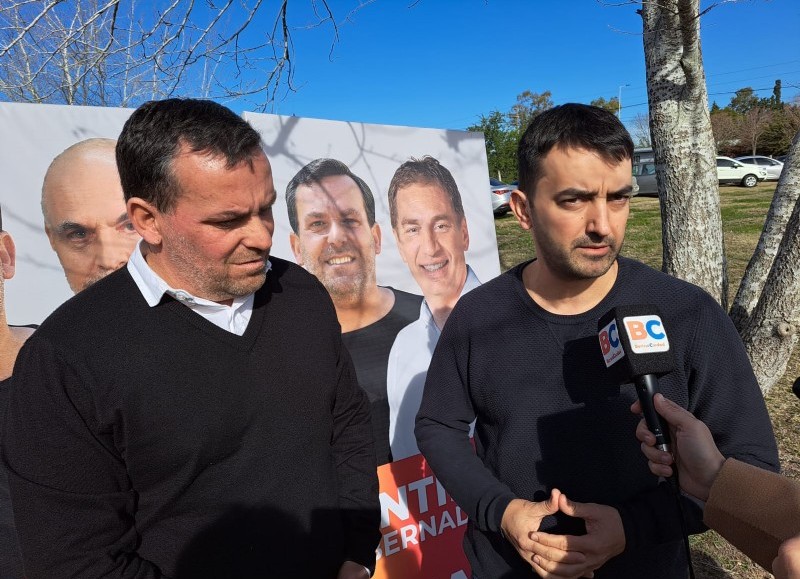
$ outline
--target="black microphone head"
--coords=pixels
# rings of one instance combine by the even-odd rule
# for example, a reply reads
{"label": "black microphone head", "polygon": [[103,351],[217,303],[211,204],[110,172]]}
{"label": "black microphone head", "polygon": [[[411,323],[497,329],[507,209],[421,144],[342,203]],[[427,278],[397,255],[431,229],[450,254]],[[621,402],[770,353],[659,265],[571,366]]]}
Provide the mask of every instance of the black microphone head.
{"label": "black microphone head", "polygon": [[659,309],[653,305],[632,305],[616,307],[601,317],[598,323],[598,336],[603,357],[607,368],[615,374],[620,383],[631,382],[634,377],[649,375],[661,375],[671,372],[675,367],[674,357]]}
{"label": "black microphone head", "polygon": [[800,377],[798,377],[795,381],[792,387],[792,390],[795,395],[799,398],[800,398]]}

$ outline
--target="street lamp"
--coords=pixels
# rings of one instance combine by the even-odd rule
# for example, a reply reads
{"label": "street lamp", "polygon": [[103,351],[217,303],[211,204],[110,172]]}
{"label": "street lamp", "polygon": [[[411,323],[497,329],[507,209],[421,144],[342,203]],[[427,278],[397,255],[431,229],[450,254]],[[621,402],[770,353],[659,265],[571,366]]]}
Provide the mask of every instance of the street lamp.
{"label": "street lamp", "polygon": [[621,113],[622,104],[621,101],[622,89],[630,86],[629,84],[619,85],[618,98],[618,111],[617,115],[619,119],[621,115]]}

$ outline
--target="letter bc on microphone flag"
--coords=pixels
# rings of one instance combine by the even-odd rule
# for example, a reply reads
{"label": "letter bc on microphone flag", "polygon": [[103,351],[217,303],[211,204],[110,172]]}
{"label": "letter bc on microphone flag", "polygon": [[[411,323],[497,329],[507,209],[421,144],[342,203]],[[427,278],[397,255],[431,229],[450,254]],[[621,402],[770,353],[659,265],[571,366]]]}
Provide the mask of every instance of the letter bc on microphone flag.
{"label": "letter bc on microphone flag", "polygon": [[600,318],[598,325],[598,336],[606,367],[613,372],[619,383],[631,383],[634,377],[649,375],[661,376],[674,369],[674,357],[659,309],[653,305],[631,305],[616,307]]}
{"label": "letter bc on microphone flag", "polygon": [[657,377],[672,371],[675,365],[673,354],[660,312],[655,305],[633,305],[614,308],[598,321],[598,336],[601,350],[606,366],[614,379],[618,384],[634,383],[647,425],[656,438],[656,446],[664,451],[669,449],[669,431],[654,408],[653,397],[657,391]]}

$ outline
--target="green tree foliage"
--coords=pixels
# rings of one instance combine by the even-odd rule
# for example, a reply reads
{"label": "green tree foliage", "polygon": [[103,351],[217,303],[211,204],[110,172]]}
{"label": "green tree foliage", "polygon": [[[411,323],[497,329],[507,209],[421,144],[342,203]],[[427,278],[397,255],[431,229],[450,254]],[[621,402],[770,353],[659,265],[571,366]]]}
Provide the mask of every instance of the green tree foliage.
{"label": "green tree foliage", "polygon": [[495,110],[486,115],[481,115],[479,123],[468,127],[468,131],[483,132],[486,143],[487,157],[490,175],[504,181],[509,182],[517,179],[517,163],[516,152],[519,139],[533,118],[542,112],[553,107],[550,90],[538,93],[527,90],[517,95],[516,104],[506,113]]}
{"label": "green tree foliage", "polygon": [[759,98],[755,95],[754,90],[750,87],[745,87],[737,91],[727,107],[736,113],[744,115],[754,108],[759,105]]}
{"label": "green tree foliage", "polygon": [[516,150],[520,135],[518,131],[508,123],[508,115],[498,111],[493,111],[487,115],[481,115],[480,122],[467,128],[468,131],[483,132],[485,140],[489,172],[491,176],[507,181],[517,180],[517,169]]}
{"label": "green tree foliage", "polygon": [[618,115],[620,110],[618,97],[611,97],[608,101],[604,97],[600,97],[595,99],[590,102],[590,105],[605,109],[611,112],[616,115]]}
{"label": "green tree foliage", "polygon": [[772,96],[760,99],[751,87],[740,88],[734,95],[727,106],[721,109],[715,102],[710,111],[715,139],[719,153],[732,156],[747,154],[781,155],[787,152],[793,137],[799,128],[796,120],[800,114],[800,105],[783,103],[781,94],[782,84],[779,78],[775,83]]}
{"label": "green tree foliage", "polygon": [[780,79],[777,79],[773,89],[772,104],[774,108],[778,109],[782,108],[782,94],[781,96],[782,88],[782,84]]}
{"label": "green tree foliage", "polygon": [[513,105],[507,116],[509,124],[518,131],[521,136],[534,117],[543,112],[553,107],[552,96],[550,91],[545,91],[541,94],[527,90],[517,96],[517,103]]}

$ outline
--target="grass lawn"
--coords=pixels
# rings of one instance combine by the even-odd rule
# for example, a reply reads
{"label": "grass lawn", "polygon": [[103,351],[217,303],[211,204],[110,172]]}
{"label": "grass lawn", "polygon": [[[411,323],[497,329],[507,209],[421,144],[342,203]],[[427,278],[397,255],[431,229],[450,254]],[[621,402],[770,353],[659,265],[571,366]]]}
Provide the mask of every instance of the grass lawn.
{"label": "grass lawn", "polygon": [[[722,210],[732,298],[758,240],[775,188],[775,182],[769,182],[750,189],[732,186],[721,186]],[[779,447],[783,473],[793,478],[800,479],[800,401],[791,393],[791,385],[800,374],[800,352],[796,348],[784,378],[772,388],[766,399]],[[692,538],[693,558],[697,579],[725,578],[748,579],[772,577],[728,544],[716,533],[709,532]],[[623,254],[660,269],[662,256],[659,203],[655,198],[633,198]],[[501,267],[503,271],[518,263],[535,255],[529,232],[520,229],[513,215],[509,214],[495,220]]]}

